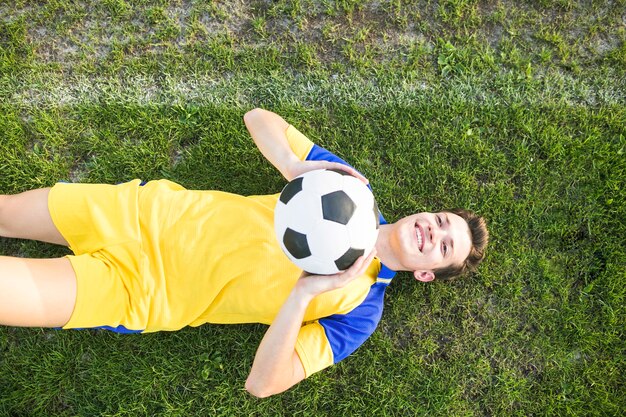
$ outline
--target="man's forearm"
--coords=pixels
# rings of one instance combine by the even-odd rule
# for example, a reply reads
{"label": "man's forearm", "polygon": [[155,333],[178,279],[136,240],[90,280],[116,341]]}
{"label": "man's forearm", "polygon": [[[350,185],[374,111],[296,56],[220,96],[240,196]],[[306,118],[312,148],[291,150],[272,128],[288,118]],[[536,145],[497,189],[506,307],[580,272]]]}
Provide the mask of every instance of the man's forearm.
{"label": "man's forearm", "polygon": [[244,115],[244,121],[256,145],[267,160],[278,169],[285,178],[290,181],[293,176],[290,170],[291,166],[299,162],[299,160],[291,149],[287,140],[285,132],[289,125],[282,117],[274,113],[260,108],[256,108],[248,112]]}
{"label": "man's forearm", "polygon": [[304,370],[295,352],[295,347],[298,335],[306,309],[313,297],[305,292],[302,288],[296,285],[281,308],[279,312],[264,336],[257,350],[250,374],[246,382],[246,389],[255,396],[264,397],[284,391],[305,378]]}
{"label": "man's forearm", "polygon": [[361,174],[354,169],[344,164],[322,160],[310,161],[301,161],[291,148],[288,140],[286,134],[289,124],[280,116],[272,112],[260,108],[256,108],[244,114],[244,121],[248,130],[256,145],[267,160],[289,181],[301,174],[308,171],[316,169],[337,169],[342,170],[358,178],[366,184],[369,182]]}

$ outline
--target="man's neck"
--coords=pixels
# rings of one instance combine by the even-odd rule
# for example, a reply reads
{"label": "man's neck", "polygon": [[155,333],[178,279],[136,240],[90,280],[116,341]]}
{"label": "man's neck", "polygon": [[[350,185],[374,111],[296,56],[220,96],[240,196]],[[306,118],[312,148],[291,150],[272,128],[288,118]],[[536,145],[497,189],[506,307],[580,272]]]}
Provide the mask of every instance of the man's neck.
{"label": "man's neck", "polygon": [[394,225],[392,224],[382,224],[379,228],[379,234],[375,246],[377,252],[377,256],[385,266],[396,271],[401,270],[401,266],[393,251],[391,243],[391,238]]}

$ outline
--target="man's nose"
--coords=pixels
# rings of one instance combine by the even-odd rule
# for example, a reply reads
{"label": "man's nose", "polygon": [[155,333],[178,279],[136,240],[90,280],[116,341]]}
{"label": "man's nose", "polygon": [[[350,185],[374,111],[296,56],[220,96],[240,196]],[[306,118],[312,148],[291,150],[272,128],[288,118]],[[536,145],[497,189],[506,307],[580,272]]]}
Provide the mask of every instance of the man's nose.
{"label": "man's nose", "polygon": [[430,241],[433,243],[437,243],[442,237],[445,232],[438,227],[434,227],[430,225],[429,224],[428,230],[429,228],[429,233]]}
{"label": "man's nose", "polygon": [[435,227],[434,227],[431,225],[428,226],[429,239],[431,243],[434,243],[436,238],[436,234]]}

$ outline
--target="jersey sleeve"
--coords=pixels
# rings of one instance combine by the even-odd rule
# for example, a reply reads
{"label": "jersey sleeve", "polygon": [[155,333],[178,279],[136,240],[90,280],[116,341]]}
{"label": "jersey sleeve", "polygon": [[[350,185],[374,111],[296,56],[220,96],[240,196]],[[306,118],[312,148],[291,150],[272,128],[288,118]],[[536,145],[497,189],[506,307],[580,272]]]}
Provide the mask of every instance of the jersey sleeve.
{"label": "jersey sleeve", "polygon": [[303,134],[296,129],[293,125],[289,125],[285,132],[286,137],[289,144],[292,150],[300,160],[306,160],[311,150],[314,146],[314,143]]}
{"label": "jersey sleeve", "polygon": [[350,164],[333,153],[320,146],[315,144],[303,134],[290,124],[285,133],[289,144],[291,148],[300,160],[321,160],[340,163],[353,168]]}
{"label": "jersey sleeve", "polygon": [[381,284],[374,284],[364,301],[351,311],[345,314],[336,314],[320,319],[314,323],[303,326],[300,331],[296,345],[296,350],[304,368],[306,377],[344,359],[351,354],[369,338],[376,328],[381,318],[385,285]]}
{"label": "jersey sleeve", "polygon": [[317,321],[310,324],[304,325],[300,330],[295,348],[305,371],[306,378],[307,377],[333,364],[333,353],[327,338],[323,327]]}

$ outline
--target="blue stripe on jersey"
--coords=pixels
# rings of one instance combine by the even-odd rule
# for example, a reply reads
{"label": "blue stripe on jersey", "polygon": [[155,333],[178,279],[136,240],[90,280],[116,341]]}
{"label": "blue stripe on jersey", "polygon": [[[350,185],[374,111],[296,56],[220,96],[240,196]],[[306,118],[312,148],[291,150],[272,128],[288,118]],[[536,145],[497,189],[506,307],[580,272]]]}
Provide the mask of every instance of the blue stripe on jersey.
{"label": "blue stripe on jersey", "polygon": [[353,168],[351,165],[331,152],[315,144],[314,143],[313,147],[307,156],[305,160],[323,160],[333,162],[337,162],[350,167]]}
{"label": "blue stripe on jersey", "polygon": [[397,271],[392,270],[385,265],[381,263],[381,270],[379,271],[378,278],[388,279],[392,279],[395,275]]}
{"label": "blue stripe on jersey", "polygon": [[374,332],[382,316],[384,292],[387,285],[380,283],[375,283],[371,287],[367,296],[361,304],[347,314],[336,314],[320,319],[319,322],[324,329],[333,353],[333,360],[335,364],[347,357],[357,349]]}
{"label": "blue stripe on jersey", "polygon": [[133,330],[125,328],[123,325],[120,325],[116,327],[106,326],[101,326],[93,328],[94,329],[101,329],[111,331],[116,333],[129,334],[141,333],[144,331],[142,330]]}
{"label": "blue stripe on jersey", "polygon": [[[134,334],[141,333],[144,331],[142,330],[133,330],[125,328],[123,325],[120,325],[116,327],[108,326],[103,326],[83,328],[73,328],[69,330],[106,330],[122,334]],[[57,328],[60,330],[63,328]]]}

